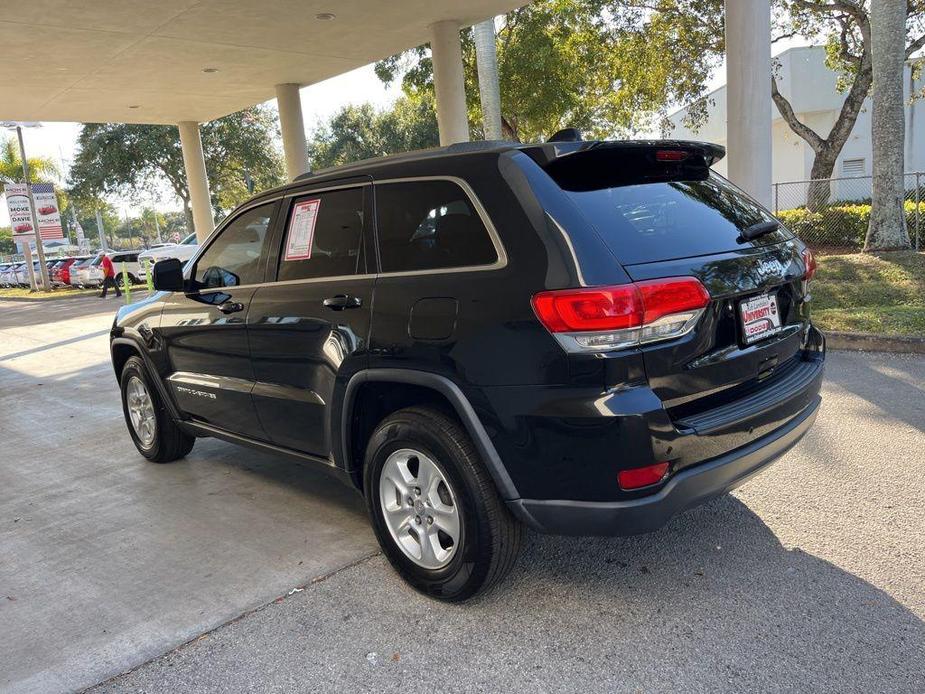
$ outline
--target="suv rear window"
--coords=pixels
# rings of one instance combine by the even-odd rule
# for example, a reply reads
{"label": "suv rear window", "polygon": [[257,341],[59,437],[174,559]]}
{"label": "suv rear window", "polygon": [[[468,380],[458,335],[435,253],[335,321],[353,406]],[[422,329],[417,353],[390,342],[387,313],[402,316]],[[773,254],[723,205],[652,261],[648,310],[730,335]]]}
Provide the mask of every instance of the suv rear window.
{"label": "suv rear window", "polygon": [[625,265],[726,252],[750,245],[772,245],[790,237],[784,231],[778,230],[745,244],[738,241],[741,231],[754,224],[773,219],[771,215],[723,178],[711,172],[707,179],[668,181],[606,187],[594,190],[566,191],[584,215],[596,228],[617,258]]}
{"label": "suv rear window", "polygon": [[382,272],[418,271],[486,265],[494,263],[498,258],[496,249],[486,228],[466,193],[455,182],[443,180],[422,180],[379,184],[375,186],[378,237]]}

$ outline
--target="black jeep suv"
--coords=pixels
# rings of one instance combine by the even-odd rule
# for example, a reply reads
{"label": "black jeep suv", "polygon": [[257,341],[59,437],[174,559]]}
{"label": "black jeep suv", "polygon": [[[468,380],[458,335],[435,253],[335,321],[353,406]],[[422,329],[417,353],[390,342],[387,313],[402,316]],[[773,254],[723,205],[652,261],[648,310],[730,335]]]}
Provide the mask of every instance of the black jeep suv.
{"label": "black jeep suv", "polygon": [[153,462],[169,462],[188,454],[197,436],[211,436],[323,465],[363,493],[382,549],[400,574],[418,589],[445,600],[462,600],[500,580],[513,564],[525,525],[545,533],[619,535],[654,531],[675,514],[734,488],[797,443],[818,413],[825,340],[809,319],[813,255],[762,207],[709,168],[725,151],[704,142],[566,142],[537,144],[475,143],[369,161],[309,175],[252,199],[229,215],[186,265],[167,259],[154,266],[155,296],[121,309],[111,332],[111,352],[130,433],[140,453]]}

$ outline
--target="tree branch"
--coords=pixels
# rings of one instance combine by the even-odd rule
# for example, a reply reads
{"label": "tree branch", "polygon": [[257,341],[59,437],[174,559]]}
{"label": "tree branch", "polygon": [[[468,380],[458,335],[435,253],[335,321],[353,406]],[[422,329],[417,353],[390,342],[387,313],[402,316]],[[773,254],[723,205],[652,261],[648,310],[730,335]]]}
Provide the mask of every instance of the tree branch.
{"label": "tree branch", "polygon": [[779,92],[776,77],[771,76],[771,87],[772,99],[776,105],[782,117],[791,129],[808,143],[816,153],[825,147],[825,141],[814,131],[798,119],[789,101]]}
{"label": "tree branch", "polygon": [[908,46],[906,50],[905,57],[908,58],[914,53],[920,49],[925,45],[925,34],[916,39]]}

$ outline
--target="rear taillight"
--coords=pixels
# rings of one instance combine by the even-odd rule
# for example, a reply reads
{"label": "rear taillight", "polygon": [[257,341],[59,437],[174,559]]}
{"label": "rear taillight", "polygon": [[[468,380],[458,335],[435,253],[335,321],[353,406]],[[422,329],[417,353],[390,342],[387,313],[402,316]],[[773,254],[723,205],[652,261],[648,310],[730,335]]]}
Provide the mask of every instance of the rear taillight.
{"label": "rear taillight", "polygon": [[805,271],[804,272],[803,279],[807,281],[811,280],[815,274],[817,269],[817,263],[815,260],[814,256],[809,248],[805,248],[802,252],[802,257],[804,264]]}
{"label": "rear taillight", "polygon": [[653,485],[663,480],[668,471],[669,462],[660,462],[651,465],[619,471],[617,476],[619,486],[625,490],[630,490],[637,489]]}
{"label": "rear taillight", "polygon": [[691,277],[652,280],[617,286],[546,291],[536,294],[531,302],[538,318],[567,351],[573,352],[618,349],[660,340],[675,338],[685,334],[693,328],[711,298],[699,280]]}

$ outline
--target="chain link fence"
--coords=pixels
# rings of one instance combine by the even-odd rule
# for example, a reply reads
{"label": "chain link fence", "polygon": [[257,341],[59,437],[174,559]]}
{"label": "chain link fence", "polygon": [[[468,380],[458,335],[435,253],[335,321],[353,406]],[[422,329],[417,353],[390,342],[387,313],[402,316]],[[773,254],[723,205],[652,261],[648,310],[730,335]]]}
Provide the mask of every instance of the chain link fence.
{"label": "chain link fence", "polygon": [[[775,214],[798,236],[814,250],[831,253],[862,251],[870,217],[872,176],[836,178],[775,183],[773,189],[773,202]],[[914,248],[920,251],[920,240],[925,230],[925,173],[916,172],[905,174],[905,214],[909,236]]]}

